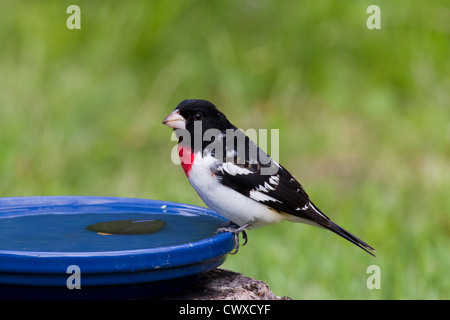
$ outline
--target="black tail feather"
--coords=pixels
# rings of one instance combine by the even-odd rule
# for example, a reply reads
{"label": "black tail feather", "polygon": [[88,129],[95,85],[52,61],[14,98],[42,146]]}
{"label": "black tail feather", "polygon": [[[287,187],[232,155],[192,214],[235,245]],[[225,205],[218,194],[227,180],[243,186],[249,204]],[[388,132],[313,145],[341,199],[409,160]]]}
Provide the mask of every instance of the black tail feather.
{"label": "black tail feather", "polygon": [[341,227],[334,223],[334,222],[330,221],[331,225],[326,228],[333,232],[349,241],[362,249],[371,255],[375,257],[374,253],[372,252],[376,252],[376,250],[366,243],[357,237]]}

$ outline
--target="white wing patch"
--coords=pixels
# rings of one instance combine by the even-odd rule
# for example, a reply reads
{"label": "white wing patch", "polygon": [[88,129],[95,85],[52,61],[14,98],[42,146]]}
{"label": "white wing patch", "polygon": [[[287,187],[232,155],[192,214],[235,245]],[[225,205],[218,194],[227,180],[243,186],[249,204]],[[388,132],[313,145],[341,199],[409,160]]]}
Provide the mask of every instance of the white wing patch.
{"label": "white wing patch", "polygon": [[278,185],[279,183],[279,177],[277,176],[272,176],[269,178],[269,182],[274,185]]}
{"label": "white wing patch", "polygon": [[309,204],[308,202],[305,206],[301,207],[298,207],[294,210],[299,211],[303,211],[308,209],[309,208]]}
{"label": "white wing patch", "polygon": [[274,175],[269,178],[269,182],[264,182],[264,185],[260,185],[252,190],[251,190],[249,194],[250,198],[251,198],[257,201],[266,201],[283,202],[272,197],[267,194],[268,192],[276,189],[276,187],[279,183],[279,177],[278,175]]}
{"label": "white wing patch", "polygon": [[239,174],[240,175],[245,175],[252,174],[253,172],[245,168],[241,167],[229,162],[226,162],[222,164],[219,169],[220,170],[224,173],[225,170],[228,174],[235,176]]}
{"label": "white wing patch", "polygon": [[267,190],[274,190],[276,189],[269,184],[270,183],[265,182],[264,184],[264,188]]}
{"label": "white wing patch", "polygon": [[282,202],[260,191],[255,190],[251,190],[249,195],[250,197],[251,198],[257,201],[263,201],[261,202],[267,201]]}

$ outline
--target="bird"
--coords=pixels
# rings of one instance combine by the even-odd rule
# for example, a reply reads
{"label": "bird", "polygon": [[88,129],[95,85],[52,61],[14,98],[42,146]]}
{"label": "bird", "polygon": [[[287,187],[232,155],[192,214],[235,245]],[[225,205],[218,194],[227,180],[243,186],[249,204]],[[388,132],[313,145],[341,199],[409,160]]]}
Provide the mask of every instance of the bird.
{"label": "bird", "polygon": [[239,250],[239,233],[247,244],[246,230],[255,229],[284,221],[304,223],[329,230],[349,241],[374,257],[375,249],[362,240],[335,223],[313,203],[303,187],[291,173],[271,157],[239,129],[230,122],[225,115],[211,102],[201,99],[186,99],[179,103],[176,108],[161,122],[174,130],[178,141],[177,149],[181,166],[190,183],[203,201],[208,207],[230,221],[217,232],[232,232],[235,238],[234,253]]}

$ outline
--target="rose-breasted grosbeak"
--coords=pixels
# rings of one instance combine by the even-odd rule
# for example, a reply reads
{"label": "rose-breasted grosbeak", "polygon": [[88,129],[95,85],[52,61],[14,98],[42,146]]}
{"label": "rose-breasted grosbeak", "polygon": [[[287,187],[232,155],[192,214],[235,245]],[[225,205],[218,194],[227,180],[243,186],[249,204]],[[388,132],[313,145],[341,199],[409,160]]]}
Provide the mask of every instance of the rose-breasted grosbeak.
{"label": "rose-breasted grosbeak", "polygon": [[242,232],[246,243],[245,229],[256,228],[286,220],[293,222],[301,222],[329,230],[343,237],[372,255],[375,250],[365,242],[336,224],[314,205],[300,183],[283,167],[271,158],[242,132],[229,122],[223,113],[207,100],[183,100],[162,123],[174,129],[179,140],[178,149],[182,167],[191,184],[208,207],[230,220],[238,227],[232,228],[222,228],[218,230],[234,232],[236,253],[240,244],[238,235]]}

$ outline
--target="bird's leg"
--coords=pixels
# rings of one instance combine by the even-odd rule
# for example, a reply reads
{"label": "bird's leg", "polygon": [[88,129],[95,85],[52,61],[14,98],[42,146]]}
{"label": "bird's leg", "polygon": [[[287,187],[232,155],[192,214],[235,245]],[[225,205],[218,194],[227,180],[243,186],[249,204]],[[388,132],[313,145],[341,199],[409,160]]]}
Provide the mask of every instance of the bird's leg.
{"label": "bird's leg", "polygon": [[224,224],[223,225],[222,227],[217,230],[218,231],[222,229],[229,228],[229,227],[238,228],[239,226],[230,220],[228,221]]}
{"label": "bird's leg", "polygon": [[248,242],[248,238],[245,230],[253,224],[253,221],[243,225],[239,227],[239,226],[234,223],[230,221],[229,221],[222,227],[218,229],[217,228],[217,233],[226,232],[228,232],[233,233],[234,237],[234,252],[230,252],[230,254],[234,254],[233,255],[237,253],[239,249],[239,235],[241,232],[245,243],[241,244],[244,245]]}

